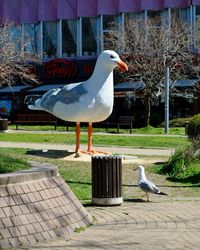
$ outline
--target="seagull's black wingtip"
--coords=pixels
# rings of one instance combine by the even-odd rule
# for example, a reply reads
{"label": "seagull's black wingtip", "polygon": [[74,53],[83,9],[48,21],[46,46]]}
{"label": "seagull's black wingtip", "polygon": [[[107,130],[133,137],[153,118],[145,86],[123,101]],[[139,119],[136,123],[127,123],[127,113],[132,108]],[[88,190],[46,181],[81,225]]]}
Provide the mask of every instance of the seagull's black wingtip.
{"label": "seagull's black wingtip", "polygon": [[162,195],[169,195],[163,192],[160,192],[157,194]]}

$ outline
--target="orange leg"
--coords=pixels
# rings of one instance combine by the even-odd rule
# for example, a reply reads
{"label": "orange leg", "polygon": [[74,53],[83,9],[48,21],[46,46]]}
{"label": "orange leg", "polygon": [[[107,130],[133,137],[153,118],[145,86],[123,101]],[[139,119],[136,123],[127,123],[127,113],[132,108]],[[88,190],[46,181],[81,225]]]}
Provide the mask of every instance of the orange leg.
{"label": "orange leg", "polygon": [[150,202],[149,196],[147,192],[146,194],[147,198],[147,202]]}
{"label": "orange leg", "polygon": [[98,154],[96,155],[101,154],[107,155],[112,153],[109,152],[97,151],[92,148],[92,123],[89,123],[88,128],[88,147],[87,151],[81,150],[80,147],[80,122],[77,122],[76,125],[76,150],[75,148],[76,157],[78,157],[82,154],[88,154],[93,155]]}
{"label": "orange leg", "polygon": [[88,150],[86,151],[90,152],[93,152],[94,150],[92,148],[92,123],[89,123],[88,126]]}
{"label": "orange leg", "polygon": [[88,149],[87,151],[83,150],[80,149],[80,122],[77,122],[76,125],[76,150],[75,148],[76,157],[78,157],[82,154],[91,154],[89,155],[95,154],[95,152],[92,148],[92,123],[89,123],[88,130]]}
{"label": "orange leg", "polygon": [[79,156],[80,146],[80,122],[77,122],[76,125],[76,149],[75,150],[76,156]]}
{"label": "orange leg", "polygon": [[92,146],[92,123],[89,123],[88,126],[88,147],[87,152],[92,155],[98,154],[96,155],[101,154],[107,155],[111,154],[110,152],[106,152],[102,151],[94,150]]}

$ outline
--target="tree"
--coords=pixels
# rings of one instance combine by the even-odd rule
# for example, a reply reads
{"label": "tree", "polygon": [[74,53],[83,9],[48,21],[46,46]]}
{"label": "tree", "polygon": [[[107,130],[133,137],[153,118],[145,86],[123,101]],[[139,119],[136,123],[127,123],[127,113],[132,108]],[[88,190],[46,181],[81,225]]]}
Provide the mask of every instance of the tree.
{"label": "tree", "polygon": [[199,78],[200,65],[198,56],[195,57],[192,50],[193,46],[190,28],[186,23],[180,23],[176,17],[173,17],[170,23],[161,24],[161,20],[156,18],[145,21],[140,19],[126,20],[124,28],[119,27],[117,32],[109,33],[106,38],[106,43],[109,47],[122,52],[126,61],[129,66],[129,71],[125,74],[116,71],[116,75],[118,81],[142,81],[145,85],[144,93],[145,115],[145,121],[146,125],[149,125],[151,110],[151,102],[163,94],[164,88],[165,66],[167,61],[170,61],[170,78],[171,82],[178,79],[189,79]]}
{"label": "tree", "polygon": [[24,82],[37,82],[37,78],[35,72],[33,63],[35,62],[39,63],[39,57],[36,55],[26,50],[27,46],[22,39],[15,39],[13,33],[16,27],[12,24],[6,24],[8,23],[0,25],[0,86],[8,86],[15,84],[17,80]]}

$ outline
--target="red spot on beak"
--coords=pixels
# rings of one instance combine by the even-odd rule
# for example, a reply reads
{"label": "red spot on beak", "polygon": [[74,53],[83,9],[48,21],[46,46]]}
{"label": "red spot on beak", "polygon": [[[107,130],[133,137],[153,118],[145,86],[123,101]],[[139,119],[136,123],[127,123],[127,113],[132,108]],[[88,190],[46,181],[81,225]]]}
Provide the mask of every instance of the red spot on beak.
{"label": "red spot on beak", "polygon": [[120,69],[126,71],[128,71],[128,67],[126,63],[121,60],[120,60],[117,64]]}

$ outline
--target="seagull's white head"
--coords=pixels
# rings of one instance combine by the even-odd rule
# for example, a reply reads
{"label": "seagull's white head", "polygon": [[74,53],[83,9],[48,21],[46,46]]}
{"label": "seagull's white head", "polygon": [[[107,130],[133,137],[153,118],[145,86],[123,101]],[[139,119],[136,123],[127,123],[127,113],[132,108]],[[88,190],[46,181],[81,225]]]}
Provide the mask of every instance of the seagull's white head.
{"label": "seagull's white head", "polygon": [[106,50],[102,51],[98,58],[98,60],[99,62],[104,64],[105,66],[106,67],[110,69],[111,71],[114,70],[115,67],[119,67],[121,70],[128,71],[128,67],[126,63],[122,61],[117,53],[111,50]]}
{"label": "seagull's white head", "polygon": [[144,171],[144,167],[140,165],[140,167],[139,165],[137,169],[140,171],[138,172],[140,172]]}
{"label": "seagull's white head", "polygon": [[139,179],[146,179],[144,167],[140,165],[141,166],[137,166],[139,167],[137,168],[139,172]]}

